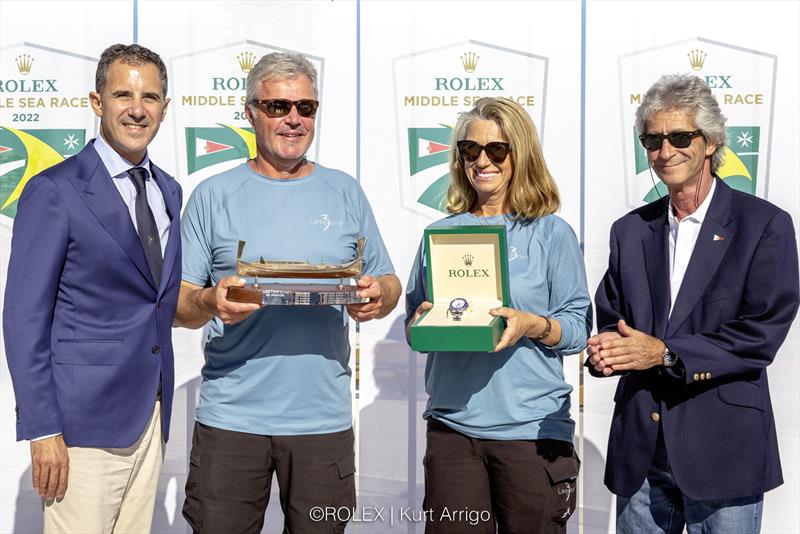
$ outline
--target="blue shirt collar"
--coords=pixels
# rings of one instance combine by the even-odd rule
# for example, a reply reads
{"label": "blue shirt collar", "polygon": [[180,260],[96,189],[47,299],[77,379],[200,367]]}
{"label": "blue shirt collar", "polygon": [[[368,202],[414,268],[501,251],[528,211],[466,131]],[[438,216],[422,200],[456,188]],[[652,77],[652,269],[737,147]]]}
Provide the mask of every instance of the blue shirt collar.
{"label": "blue shirt collar", "polygon": [[140,164],[135,165],[123,157],[110,146],[103,137],[100,132],[95,140],[93,145],[101,160],[108,171],[112,178],[123,177],[127,177],[126,172],[133,167],[142,167],[148,170],[148,174],[152,174],[150,168],[149,156],[146,152],[144,158]]}

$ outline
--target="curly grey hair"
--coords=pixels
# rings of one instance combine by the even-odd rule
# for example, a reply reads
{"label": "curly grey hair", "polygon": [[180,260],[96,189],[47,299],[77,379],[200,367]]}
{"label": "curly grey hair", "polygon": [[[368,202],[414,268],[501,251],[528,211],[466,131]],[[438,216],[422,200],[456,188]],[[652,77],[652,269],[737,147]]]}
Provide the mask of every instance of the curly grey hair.
{"label": "curly grey hair", "polygon": [[653,118],[657,112],[676,110],[686,110],[691,116],[696,128],[701,130],[707,142],[715,144],[717,148],[711,157],[711,171],[715,173],[723,162],[723,150],[727,142],[725,128],[726,118],[722,113],[717,101],[707,84],[699,77],[687,74],[676,74],[672,75],[664,75],[649,88],[636,112],[635,126],[638,134],[646,133],[647,122]]}

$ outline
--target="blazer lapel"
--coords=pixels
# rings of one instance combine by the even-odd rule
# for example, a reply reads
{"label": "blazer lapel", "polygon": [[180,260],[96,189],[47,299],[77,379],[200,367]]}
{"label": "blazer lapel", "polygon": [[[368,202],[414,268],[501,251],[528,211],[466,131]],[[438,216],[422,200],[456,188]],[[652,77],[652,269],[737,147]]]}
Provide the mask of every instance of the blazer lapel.
{"label": "blazer lapel", "polygon": [[157,290],[143,251],[141,243],[126,206],[114,184],[111,177],[91,144],[87,146],[83,151],[74,157],[79,158],[79,175],[70,179],[76,189],[83,198],[88,207],[104,228],[128,255],[136,267],[146,279],[153,288]]}
{"label": "blazer lapel", "polygon": [[643,249],[648,282],[653,308],[653,324],[655,337],[662,337],[666,329],[669,313],[669,256],[668,247],[669,225],[665,214],[669,204],[665,204],[663,215],[653,220],[649,225],[652,233],[643,239]]}
{"label": "blazer lapel", "polygon": [[708,285],[717,271],[734,235],[732,228],[728,227],[732,220],[730,216],[731,196],[730,189],[721,180],[717,179],[716,190],[707,214],[703,222],[669,320],[666,337],[673,335],[686,319],[691,311],[705,292]]}
{"label": "blazer lapel", "polygon": [[156,166],[151,164],[151,170],[156,178],[156,182],[160,187],[165,203],[168,214],[171,220],[167,244],[164,254],[164,259],[162,269],[160,293],[167,285],[174,266],[177,259],[180,240],[179,220],[180,218],[180,204],[176,185],[173,179]]}

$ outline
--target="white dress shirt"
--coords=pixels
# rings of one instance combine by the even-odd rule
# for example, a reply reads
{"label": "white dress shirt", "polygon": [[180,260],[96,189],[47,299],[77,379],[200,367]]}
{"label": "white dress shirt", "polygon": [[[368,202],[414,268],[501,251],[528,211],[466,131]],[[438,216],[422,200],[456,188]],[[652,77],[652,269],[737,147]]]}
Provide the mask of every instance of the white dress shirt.
{"label": "white dress shirt", "polygon": [[708,211],[716,186],[716,180],[712,177],[712,185],[708,194],[696,211],[680,220],[675,216],[671,200],[669,205],[668,216],[670,230],[669,237],[670,283],[670,316],[676,300],[692,254],[704,219]]}
{"label": "white dress shirt", "polygon": [[149,157],[146,153],[140,165],[135,165],[124,158],[106,143],[101,134],[95,138],[94,147],[107,170],[113,179],[115,185],[127,207],[135,229],[137,228],[135,212],[136,189],[127,172],[134,167],[142,167],[147,171],[146,190],[149,205],[154,217],[159,234],[162,256],[164,255],[167,243],[170,225],[170,219],[168,215],[162,193],[151,173]]}

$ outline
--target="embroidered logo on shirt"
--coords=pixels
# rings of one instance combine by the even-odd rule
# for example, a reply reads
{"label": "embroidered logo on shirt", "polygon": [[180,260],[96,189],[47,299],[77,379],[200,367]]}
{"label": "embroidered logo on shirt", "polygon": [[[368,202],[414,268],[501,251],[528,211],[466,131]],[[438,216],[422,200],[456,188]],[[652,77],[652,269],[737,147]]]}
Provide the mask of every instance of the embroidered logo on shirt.
{"label": "embroidered logo on shirt", "polygon": [[509,254],[508,259],[509,263],[513,262],[513,261],[518,259],[523,260],[528,260],[528,256],[524,255],[520,255],[517,250],[517,248],[513,246],[509,248]]}
{"label": "embroidered logo on shirt", "polygon": [[328,214],[320,214],[320,216],[316,218],[314,217],[309,217],[309,224],[314,225],[321,225],[323,232],[327,231],[331,226],[343,226],[343,220],[334,220],[330,218]]}

